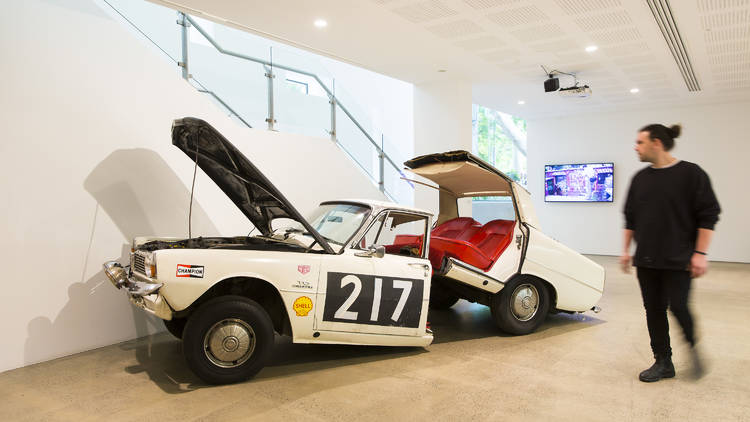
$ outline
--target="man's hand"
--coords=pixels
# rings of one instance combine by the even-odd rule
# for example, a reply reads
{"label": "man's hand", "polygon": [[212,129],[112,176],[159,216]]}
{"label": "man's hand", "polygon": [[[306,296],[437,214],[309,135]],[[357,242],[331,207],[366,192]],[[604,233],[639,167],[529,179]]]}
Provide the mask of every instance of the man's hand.
{"label": "man's hand", "polygon": [[708,264],[706,256],[701,254],[693,253],[690,264],[691,277],[697,278],[705,274],[707,270]]}
{"label": "man's hand", "polygon": [[624,254],[620,256],[620,262],[621,268],[624,273],[630,273],[631,265],[632,267],[631,261],[631,257],[629,254],[625,253]]}

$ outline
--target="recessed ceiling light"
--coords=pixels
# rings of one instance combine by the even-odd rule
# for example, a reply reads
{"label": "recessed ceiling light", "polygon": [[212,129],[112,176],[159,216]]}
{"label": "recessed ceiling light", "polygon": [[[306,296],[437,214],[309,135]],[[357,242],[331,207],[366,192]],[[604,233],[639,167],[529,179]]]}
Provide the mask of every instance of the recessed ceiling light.
{"label": "recessed ceiling light", "polygon": [[318,19],[314,21],[314,25],[318,28],[324,28],[328,26],[327,21],[326,21],[322,19]]}
{"label": "recessed ceiling light", "polygon": [[590,53],[595,51],[599,49],[598,48],[596,45],[590,45],[585,48],[585,51]]}
{"label": "recessed ceiling light", "polygon": [[516,103],[519,105],[524,105],[525,103],[525,101],[524,100],[520,100]]}
{"label": "recessed ceiling light", "polygon": [[634,94],[639,92],[640,91],[639,88],[632,88],[631,90],[630,88],[630,93],[633,93]]}

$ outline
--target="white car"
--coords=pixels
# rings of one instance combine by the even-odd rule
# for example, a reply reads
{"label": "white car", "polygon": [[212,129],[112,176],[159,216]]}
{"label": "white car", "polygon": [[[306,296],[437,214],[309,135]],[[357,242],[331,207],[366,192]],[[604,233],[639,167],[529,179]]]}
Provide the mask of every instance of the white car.
{"label": "white car", "polygon": [[[466,163],[504,183],[510,195],[523,205],[511,236],[518,235],[517,247],[507,248],[487,271],[474,267],[470,258],[445,246],[453,235],[440,229],[463,221],[443,206],[436,227],[432,229],[432,213],[386,202],[349,200],[324,202],[305,219],[253,164],[208,123],[187,117],[173,122],[172,141],[226,193],[260,233],[255,236],[196,238],[135,238],[128,266],[112,261],[104,263],[105,272],[115,286],[126,290],[132,303],[164,320],[168,330],[183,341],[183,352],[189,367],[206,382],[219,384],[248,380],[264,366],[274,346],[274,332],[291,336],[295,343],[353,344],[426,347],[433,341],[433,333],[426,327],[433,279],[441,285],[431,295],[443,308],[458,296],[491,305],[503,329],[502,315],[510,315],[521,328],[517,333],[530,332],[542,321],[549,307],[570,311],[586,311],[600,298],[603,286],[603,270],[598,265],[543,236],[533,226],[528,195],[489,166]],[[439,176],[430,177],[425,169],[436,169],[446,163],[426,163],[433,158],[420,157],[410,162],[416,172],[443,185]],[[434,273],[431,261],[440,263]]]}

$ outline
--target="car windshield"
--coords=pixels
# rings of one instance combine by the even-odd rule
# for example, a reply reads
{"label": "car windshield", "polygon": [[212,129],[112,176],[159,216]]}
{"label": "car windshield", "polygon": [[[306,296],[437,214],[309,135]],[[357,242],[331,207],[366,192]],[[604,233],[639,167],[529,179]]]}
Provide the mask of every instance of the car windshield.
{"label": "car windshield", "polygon": [[[307,216],[307,220],[312,227],[325,238],[326,241],[333,245],[343,246],[352,237],[362,224],[370,211],[369,207],[353,204],[325,204],[320,206]],[[304,234],[309,235],[301,224],[291,220],[289,224],[277,230],[283,233],[300,232]]]}

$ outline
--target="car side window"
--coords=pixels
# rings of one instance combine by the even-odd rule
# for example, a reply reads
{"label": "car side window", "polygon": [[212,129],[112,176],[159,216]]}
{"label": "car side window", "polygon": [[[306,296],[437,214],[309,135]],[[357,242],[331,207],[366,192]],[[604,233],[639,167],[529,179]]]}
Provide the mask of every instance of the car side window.
{"label": "car side window", "polygon": [[381,213],[380,215],[370,227],[363,237],[359,240],[355,246],[355,248],[365,250],[376,245],[377,237],[380,233],[381,229],[387,213]]}
{"label": "car side window", "polygon": [[384,246],[387,254],[392,254],[412,256],[418,257],[423,255],[425,236],[427,229],[427,218],[421,215],[397,212],[390,212],[383,223],[383,227],[376,240],[376,244]]}

